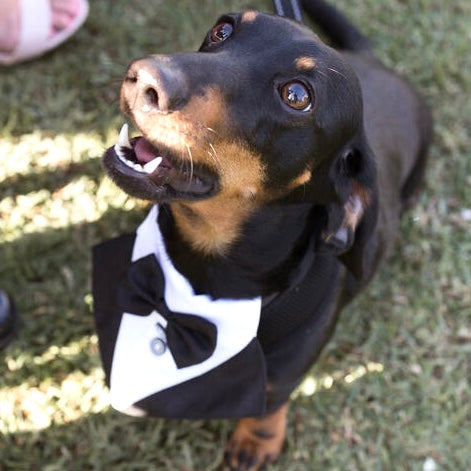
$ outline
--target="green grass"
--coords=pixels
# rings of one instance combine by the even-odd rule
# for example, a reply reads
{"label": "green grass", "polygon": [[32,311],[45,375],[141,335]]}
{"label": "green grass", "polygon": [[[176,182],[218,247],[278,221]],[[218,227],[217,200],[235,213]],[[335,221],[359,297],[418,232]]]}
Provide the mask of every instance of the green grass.
{"label": "green grass", "polygon": [[[221,12],[252,7],[272,12],[269,0],[144,1],[92,0],[90,18],[74,39],[40,60],[9,69],[0,69],[0,286],[14,294],[22,318],[18,337],[0,356],[0,470],[201,471],[216,469],[221,463],[223,446],[233,424],[229,422],[138,420],[111,411],[99,362],[90,299],[90,247],[97,242],[134,229],[145,213],[146,205],[127,197],[103,177],[99,161],[103,150],[113,142],[122,120],[118,108],[119,82],[130,59],[152,53],[197,48],[206,30]],[[297,394],[290,412],[287,447],[278,464],[269,469],[282,471],[421,470],[427,457],[433,458],[438,470],[465,471],[471,470],[471,222],[465,210],[471,208],[471,53],[471,5],[469,1],[336,0],[374,41],[379,57],[409,77],[429,100],[435,116],[436,132],[425,192],[414,209],[403,219],[401,236],[392,260],[361,297],[344,313],[334,339]]]}

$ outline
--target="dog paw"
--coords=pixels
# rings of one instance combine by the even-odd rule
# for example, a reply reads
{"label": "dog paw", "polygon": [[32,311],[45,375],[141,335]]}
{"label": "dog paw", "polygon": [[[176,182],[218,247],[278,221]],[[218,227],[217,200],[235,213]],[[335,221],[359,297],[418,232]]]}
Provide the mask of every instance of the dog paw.
{"label": "dog paw", "polygon": [[254,440],[249,437],[239,439],[232,437],[228,444],[225,455],[226,470],[239,471],[257,471],[266,465],[275,461],[279,455],[281,450],[281,445],[270,443],[263,443],[258,440]]}
{"label": "dog paw", "polygon": [[281,452],[284,440],[286,427],[286,418],[287,406],[284,405],[274,413],[268,416],[259,419],[251,418],[244,418],[239,421],[226,447],[225,455],[225,459],[228,469],[235,471],[256,471],[266,465],[275,461]]}

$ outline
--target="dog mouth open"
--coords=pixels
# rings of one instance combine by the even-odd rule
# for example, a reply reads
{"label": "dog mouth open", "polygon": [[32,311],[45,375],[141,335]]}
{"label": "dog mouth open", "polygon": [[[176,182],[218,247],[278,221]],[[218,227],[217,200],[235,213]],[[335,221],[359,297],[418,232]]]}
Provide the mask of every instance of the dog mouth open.
{"label": "dog mouth open", "polygon": [[104,166],[107,173],[118,186],[131,195],[144,199],[157,200],[173,199],[177,198],[195,200],[209,197],[216,191],[216,178],[207,169],[194,165],[190,153],[188,161],[180,160],[179,164],[174,163],[177,159],[169,153],[163,153],[143,136],[128,139],[128,125],[124,124],[121,129],[117,143],[106,152],[104,159]]}

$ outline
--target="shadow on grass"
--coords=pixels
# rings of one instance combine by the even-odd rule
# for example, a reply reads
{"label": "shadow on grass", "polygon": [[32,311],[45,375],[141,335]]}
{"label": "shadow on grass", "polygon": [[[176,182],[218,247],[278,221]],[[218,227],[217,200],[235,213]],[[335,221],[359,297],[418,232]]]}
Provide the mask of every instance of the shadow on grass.
{"label": "shadow on grass", "polygon": [[103,177],[100,159],[92,159],[82,162],[75,162],[65,165],[57,166],[53,169],[39,171],[26,174],[18,174],[10,177],[2,181],[2,185],[0,189],[0,199],[7,197],[14,197],[43,189],[46,189],[52,193],[64,187],[79,177],[85,176],[97,184]]}
{"label": "shadow on grass", "polygon": [[0,469],[10,470],[25,469],[45,469],[49,471],[76,470],[121,470],[125,471],[144,470],[206,470],[218,469],[223,457],[224,446],[229,430],[230,423],[219,421],[174,421],[158,419],[135,419],[110,411],[105,413],[87,415],[68,424],[56,425],[40,430],[7,434],[2,439],[0,446]]}
{"label": "shadow on grass", "polygon": [[[225,444],[234,427],[234,420],[195,421],[129,417],[111,410],[99,413],[82,415],[79,419],[63,423],[54,423],[44,429],[9,433],[0,444],[0,464],[9,470],[23,469],[72,470],[119,470],[126,471],[143,470],[194,471],[199,470],[212,471],[221,469]],[[362,389],[367,385],[351,384],[339,379],[328,389],[306,396],[301,395],[291,402],[286,444],[278,463],[267,470],[304,471],[311,469],[333,469],[337,464],[350,461],[355,455],[354,450],[360,446],[361,438],[342,422],[352,423],[354,419],[351,415],[349,402],[354,389]],[[321,449],[316,450],[319,444],[319,437],[329,432],[339,448],[335,456],[324,455]],[[378,424],[381,413],[376,398],[369,396],[369,409],[361,417],[366,424]],[[368,431],[374,436],[375,430]]]}
{"label": "shadow on grass", "polygon": [[[94,332],[94,325],[89,297],[91,289],[90,283],[91,263],[91,247],[98,242],[135,230],[143,218],[145,210],[126,211],[118,209],[110,209],[97,221],[73,225],[57,229],[47,229],[41,232],[30,233],[0,246],[0,286],[11,293],[15,299],[20,315],[20,328],[17,339],[8,347],[13,355],[39,355],[53,345],[64,345]],[[93,169],[95,165],[91,165],[85,169]],[[35,375],[39,372],[34,370]]]}

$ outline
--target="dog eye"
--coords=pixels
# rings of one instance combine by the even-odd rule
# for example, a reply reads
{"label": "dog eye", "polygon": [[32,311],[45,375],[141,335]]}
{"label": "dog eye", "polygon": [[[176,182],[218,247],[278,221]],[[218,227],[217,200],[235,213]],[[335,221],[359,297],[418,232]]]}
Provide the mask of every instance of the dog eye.
{"label": "dog eye", "polygon": [[312,103],[310,93],[307,87],[302,83],[298,81],[292,81],[294,82],[289,82],[283,85],[280,90],[280,94],[282,99],[287,105],[296,110],[301,111],[308,111],[312,108]]}
{"label": "dog eye", "polygon": [[211,41],[216,43],[225,41],[228,38],[233,34],[234,29],[232,24],[227,22],[222,22],[215,26],[212,30],[210,36]]}

